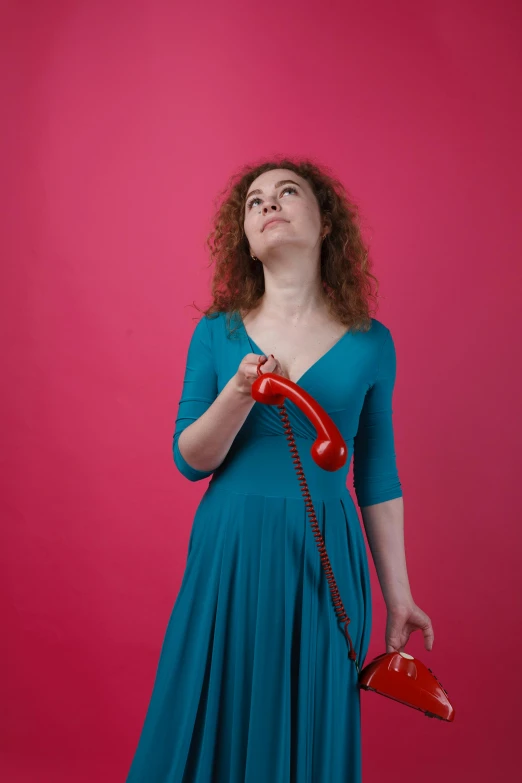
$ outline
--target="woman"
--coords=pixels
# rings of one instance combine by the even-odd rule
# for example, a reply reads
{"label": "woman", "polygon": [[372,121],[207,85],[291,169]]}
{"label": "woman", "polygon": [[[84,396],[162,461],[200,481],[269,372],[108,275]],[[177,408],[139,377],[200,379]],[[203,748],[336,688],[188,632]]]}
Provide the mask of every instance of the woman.
{"label": "woman", "polygon": [[[412,630],[423,629],[427,650],[433,646],[433,633],[429,617],[415,605],[408,582],[404,552],[402,491],[396,467],[392,421],[392,395],[396,370],[394,345],[389,329],[369,314],[368,301],[372,294],[368,255],[360,234],[356,209],[338,182],[312,163],[283,159],[240,171],[218,210],[209,244],[216,263],[212,305],[196,325],[190,343],[173,444],[175,464],[192,482],[213,476],[196,512],[190,537],[186,568],[164,639],[149,707],[127,783],[291,783],[356,783],[361,780],[360,701],[355,664],[348,659],[346,638],[333,606],[277,407],[255,403],[250,392],[260,362],[261,371],[282,374],[306,390],[331,415],[354,457],[354,487],[388,611],[386,651],[403,650]],[[314,426],[290,400],[286,407],[336,582],[350,623],[350,635],[362,668],[370,640],[372,614],[369,572],[363,534],[346,481],[350,460],[336,473],[320,469],[310,457]]]}

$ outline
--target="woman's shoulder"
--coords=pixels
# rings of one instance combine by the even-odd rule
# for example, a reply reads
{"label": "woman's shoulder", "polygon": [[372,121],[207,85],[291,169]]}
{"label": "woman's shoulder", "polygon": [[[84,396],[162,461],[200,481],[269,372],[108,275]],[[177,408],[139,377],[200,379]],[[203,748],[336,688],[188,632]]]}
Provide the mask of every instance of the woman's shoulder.
{"label": "woman's shoulder", "polygon": [[364,340],[370,343],[377,342],[375,343],[381,344],[391,333],[387,325],[382,322],[382,321],[372,317],[370,319],[371,324],[369,329],[365,331],[361,331],[357,332]]}
{"label": "woman's shoulder", "polygon": [[194,317],[195,328],[202,330],[210,330],[215,329],[216,325],[220,325],[226,313],[220,312],[215,312],[208,314],[202,312],[199,317],[197,316]]}
{"label": "woman's shoulder", "polygon": [[228,321],[233,321],[234,317],[234,313],[223,311],[215,311],[209,314],[203,314],[200,321],[205,323],[206,327],[211,331],[221,330]]}
{"label": "woman's shoulder", "polygon": [[366,332],[358,332],[357,340],[363,355],[377,367],[384,361],[394,361],[395,353],[395,347],[393,338],[389,327],[382,321],[375,318],[371,318],[371,326]]}
{"label": "woman's shoulder", "polygon": [[235,334],[241,326],[241,319],[236,312],[216,311],[209,314],[202,314],[195,328],[197,331],[206,333],[212,341],[220,341]]}
{"label": "woman's shoulder", "polygon": [[373,317],[370,318],[371,324],[371,330],[378,334],[382,334],[387,331],[388,331],[388,327],[381,321]]}

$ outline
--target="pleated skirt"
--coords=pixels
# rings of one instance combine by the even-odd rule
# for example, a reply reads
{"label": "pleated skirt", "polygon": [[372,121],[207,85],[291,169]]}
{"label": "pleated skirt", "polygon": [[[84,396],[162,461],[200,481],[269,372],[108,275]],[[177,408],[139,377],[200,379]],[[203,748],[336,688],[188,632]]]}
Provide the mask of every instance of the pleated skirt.
{"label": "pleated skirt", "polygon": [[[244,494],[210,483],[197,509],[191,531],[185,572],[164,636],[151,697],[126,783],[360,783],[362,774],[360,693],[354,662],[348,659],[348,644],[333,604],[331,593],[302,498],[267,495],[260,490]],[[365,541],[351,496],[346,489],[336,496],[314,498],[314,507],[343,605],[351,620],[349,631],[362,669],[369,645],[372,617],[370,583]]]}

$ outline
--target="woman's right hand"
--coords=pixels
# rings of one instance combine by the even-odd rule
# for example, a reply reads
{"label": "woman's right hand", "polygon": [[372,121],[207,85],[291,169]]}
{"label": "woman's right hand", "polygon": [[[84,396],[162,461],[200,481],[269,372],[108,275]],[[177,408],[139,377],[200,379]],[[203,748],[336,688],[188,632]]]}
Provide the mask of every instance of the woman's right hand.
{"label": "woman's right hand", "polygon": [[249,353],[242,360],[234,378],[236,390],[246,396],[251,396],[251,386],[258,376],[257,369],[259,360],[261,359],[261,373],[274,373],[284,377],[288,377],[277,360],[271,355],[267,357],[261,354]]}

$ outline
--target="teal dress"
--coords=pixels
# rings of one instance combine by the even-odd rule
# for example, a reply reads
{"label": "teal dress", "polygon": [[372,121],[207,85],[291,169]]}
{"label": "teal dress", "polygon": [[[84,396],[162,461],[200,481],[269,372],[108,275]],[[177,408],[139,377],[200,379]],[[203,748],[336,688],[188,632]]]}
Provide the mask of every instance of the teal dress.
{"label": "teal dress", "polygon": [[[189,481],[210,480],[193,518],[185,571],[162,644],[152,694],[126,783],[358,783],[361,779],[360,694],[354,662],[348,658],[348,644],[334,607],[277,407],[255,402],[222,464],[212,473],[195,470],[184,459],[177,444],[181,432],[206,411],[233,375],[246,353],[264,353],[250,338],[238,315],[231,322],[237,333],[228,336],[225,313],[199,319],[191,337],[173,443],[174,464]],[[296,381],[330,414],[347,444],[349,455],[344,468],[332,473],[317,467],[309,452],[316,435],[312,424],[290,400],[286,406],[317,517],[344,607],[351,620],[349,631],[362,669],[368,649],[372,622],[371,590],[365,542],[354,503],[346,485],[352,453],[354,457],[354,490],[360,508],[403,496],[396,466],[392,420],[392,396],[396,371],[395,348],[389,329],[374,318],[369,332],[348,332]]]}

